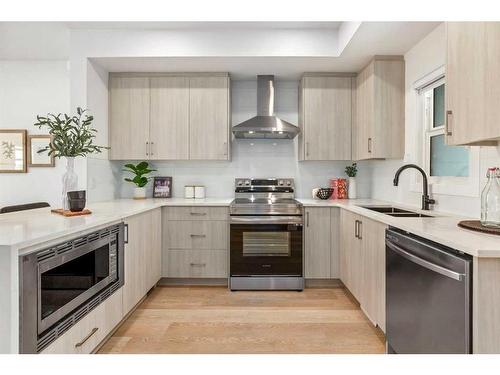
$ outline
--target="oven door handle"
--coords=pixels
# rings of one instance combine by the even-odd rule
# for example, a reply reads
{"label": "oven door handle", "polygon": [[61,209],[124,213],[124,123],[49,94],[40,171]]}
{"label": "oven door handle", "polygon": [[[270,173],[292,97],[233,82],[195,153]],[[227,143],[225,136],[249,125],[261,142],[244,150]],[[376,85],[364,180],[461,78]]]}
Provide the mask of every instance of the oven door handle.
{"label": "oven door handle", "polygon": [[428,261],[421,258],[406,251],[402,248],[396,245],[391,242],[387,241],[386,246],[388,247],[399,255],[412,262],[432,271],[453,279],[458,281],[462,281],[466,274],[456,272],[440,266]]}
{"label": "oven door handle", "polygon": [[303,225],[303,216],[230,216],[230,224],[294,224],[299,226]]}

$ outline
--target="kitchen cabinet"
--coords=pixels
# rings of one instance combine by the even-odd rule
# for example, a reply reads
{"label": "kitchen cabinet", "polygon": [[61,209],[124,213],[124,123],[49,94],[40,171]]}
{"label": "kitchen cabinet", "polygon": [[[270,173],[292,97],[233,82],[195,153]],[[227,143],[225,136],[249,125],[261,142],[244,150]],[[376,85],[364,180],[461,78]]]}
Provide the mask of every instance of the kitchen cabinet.
{"label": "kitchen cabinet", "polygon": [[130,217],[126,219],[128,242],[125,246],[124,273],[125,279],[123,290],[123,309],[125,314],[132,310],[135,306],[160,279],[161,249],[161,213],[160,208]]}
{"label": "kitchen cabinet", "polygon": [[111,147],[109,155],[110,160],[230,160],[230,87],[228,74],[204,73],[181,75],[165,73],[111,73],[109,79],[109,143]]}
{"label": "kitchen cabinet", "polygon": [[306,207],[305,212],[304,245],[304,263],[305,277],[308,279],[330,279],[339,277],[339,253],[338,230],[340,210],[338,208],[320,207]]}
{"label": "kitchen cabinet", "polygon": [[189,138],[190,149],[189,150],[189,158],[192,160],[229,160],[230,115],[229,94],[229,79],[227,76],[215,77],[206,77],[191,77],[189,83],[189,125],[190,129]]}
{"label": "kitchen cabinet", "polygon": [[500,62],[500,22],[446,22],[447,45],[446,54],[446,88],[445,92],[446,100],[446,141],[448,145],[497,145],[500,138],[500,128],[498,119],[500,118]]}
{"label": "kitchen cabinet", "polygon": [[352,136],[353,160],[371,159],[404,158],[404,100],[405,68],[403,56],[377,56],[357,75],[356,82],[355,117]]}
{"label": "kitchen cabinet", "polygon": [[140,160],[149,158],[149,127],[150,105],[150,95],[149,78],[145,77],[130,77],[112,76],[109,83],[110,87],[109,114],[109,143],[110,147],[109,154],[109,158],[113,160]]}
{"label": "kitchen cabinet", "polygon": [[346,210],[342,210],[341,215],[340,276],[342,281],[359,303],[362,309],[373,324],[379,326],[385,333],[385,233],[386,225],[372,220]]}
{"label": "kitchen cabinet", "polygon": [[150,130],[149,136],[150,144],[150,159],[159,160],[185,160],[189,159],[189,78],[185,77],[150,77],[151,101]]}
{"label": "kitchen cabinet", "polygon": [[170,278],[228,278],[228,246],[229,236],[228,209],[224,207],[196,207],[167,207],[163,209],[163,218],[162,229],[163,237],[162,242],[163,246],[162,255],[162,276]]}
{"label": "kitchen cabinet", "polygon": [[351,160],[351,139],[352,117],[353,75],[347,74],[307,74],[302,77],[300,85],[299,110],[299,126],[301,130],[299,134],[299,160]]}

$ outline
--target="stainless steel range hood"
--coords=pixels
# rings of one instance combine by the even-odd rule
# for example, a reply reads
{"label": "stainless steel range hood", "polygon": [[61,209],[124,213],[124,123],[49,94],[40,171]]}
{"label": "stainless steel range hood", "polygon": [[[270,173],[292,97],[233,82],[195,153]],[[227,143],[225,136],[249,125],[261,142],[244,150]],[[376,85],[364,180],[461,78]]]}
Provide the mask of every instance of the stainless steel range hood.
{"label": "stainless steel range hood", "polygon": [[279,118],[274,115],[274,100],[275,96],[274,83],[274,75],[260,75],[256,77],[258,81],[257,94],[257,116],[256,116],[233,127],[232,130],[236,138],[257,139],[293,139],[300,131],[298,127]]}

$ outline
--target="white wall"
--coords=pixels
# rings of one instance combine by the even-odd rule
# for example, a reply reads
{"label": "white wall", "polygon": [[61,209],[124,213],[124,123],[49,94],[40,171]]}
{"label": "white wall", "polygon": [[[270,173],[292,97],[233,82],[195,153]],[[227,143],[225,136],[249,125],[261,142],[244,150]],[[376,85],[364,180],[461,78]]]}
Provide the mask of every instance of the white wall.
{"label": "white wall", "polygon": [[[47,114],[48,112],[63,113],[69,111],[69,74],[67,60],[24,60],[20,61],[12,60],[0,60],[0,129],[27,129],[29,134],[47,134],[47,130],[40,130],[32,125],[36,122],[36,114]],[[66,166],[62,161],[56,159],[56,166],[52,168],[41,167],[37,168],[28,168],[28,173],[0,173],[0,207],[8,205],[40,201],[46,201],[55,206],[60,206],[60,198],[62,187],[61,178]]]}
{"label": "white wall", "polygon": [[[370,183],[369,195],[373,198],[419,206],[421,201],[421,192],[413,191],[412,182],[414,178],[411,174],[419,173],[408,169],[401,175],[399,186],[395,188],[392,183],[395,171],[402,165],[409,162],[421,164],[419,150],[416,146],[416,140],[420,139],[419,133],[421,124],[417,121],[417,101],[414,83],[436,69],[445,64],[446,50],[445,27],[443,23],[405,54],[406,69],[405,84],[406,88],[405,113],[405,160],[370,161],[362,163],[369,169]],[[476,197],[467,196],[433,194],[437,202],[434,209],[446,212],[461,214],[468,216],[479,217],[480,213],[480,189]],[[500,147],[480,147],[480,171],[481,181],[476,182],[482,187],[485,182],[486,167],[500,165]]]}
{"label": "white wall", "polygon": [[[344,169],[348,162],[298,162],[297,151],[297,137],[293,140],[233,140],[232,147],[232,160],[228,162],[201,162],[197,161],[169,162],[153,162],[152,164],[158,171],[156,175],[173,176],[173,196],[183,197],[184,185],[195,184],[201,184],[206,186],[206,195],[212,197],[234,197],[234,177],[292,177],[296,179],[298,197],[309,197],[313,187],[328,186],[328,179],[333,177],[344,176]],[[253,81],[232,81],[232,122],[233,126],[256,115],[256,80]],[[276,81],[276,113],[282,118],[294,124],[298,124],[298,81]],[[131,184],[123,182],[123,175],[120,180],[122,198],[132,196],[133,188]],[[366,187],[361,180],[360,189],[360,194],[366,193]]]}

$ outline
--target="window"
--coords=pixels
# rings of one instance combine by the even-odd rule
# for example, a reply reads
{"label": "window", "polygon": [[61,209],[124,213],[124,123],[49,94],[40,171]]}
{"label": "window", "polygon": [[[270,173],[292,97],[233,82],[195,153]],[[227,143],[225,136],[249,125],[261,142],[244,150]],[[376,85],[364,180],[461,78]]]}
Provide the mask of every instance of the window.
{"label": "window", "polygon": [[447,146],[445,142],[445,88],[444,77],[435,82],[421,90],[420,95],[423,95],[424,105],[424,129],[425,137],[424,158],[426,170],[430,176],[441,177],[469,177],[469,148],[458,146]]}

